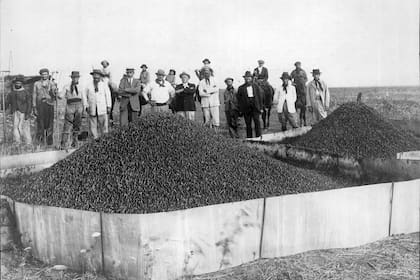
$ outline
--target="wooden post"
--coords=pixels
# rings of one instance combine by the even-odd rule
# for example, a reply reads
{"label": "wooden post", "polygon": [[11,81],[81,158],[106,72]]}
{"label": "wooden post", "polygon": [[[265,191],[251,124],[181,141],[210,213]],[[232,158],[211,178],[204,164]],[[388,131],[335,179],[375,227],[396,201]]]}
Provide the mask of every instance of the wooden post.
{"label": "wooden post", "polygon": [[389,221],[388,236],[391,236],[391,232],[392,216],[393,199],[394,191],[394,182],[392,182],[391,189],[390,206]]}
{"label": "wooden post", "polygon": [[263,201],[262,217],[261,230],[259,246],[259,254],[258,258],[261,259],[263,243],[263,238],[264,230],[265,218],[266,202],[266,198],[264,198]]}
{"label": "wooden post", "polygon": [[100,214],[100,231],[101,237],[100,235],[101,241],[101,256],[102,270],[102,274],[105,275],[105,269],[104,252],[104,239],[103,224],[103,220],[102,215],[103,217],[103,213],[102,211],[98,214]]}

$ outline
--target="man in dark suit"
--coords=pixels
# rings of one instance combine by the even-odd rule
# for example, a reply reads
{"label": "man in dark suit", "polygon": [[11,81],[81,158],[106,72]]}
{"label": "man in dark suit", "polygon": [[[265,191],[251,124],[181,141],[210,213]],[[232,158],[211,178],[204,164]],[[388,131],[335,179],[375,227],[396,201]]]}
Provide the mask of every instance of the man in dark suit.
{"label": "man in dark suit", "polygon": [[119,86],[118,95],[120,102],[120,123],[122,126],[126,125],[130,122],[137,120],[141,107],[139,99],[139,94],[141,90],[141,84],[140,80],[133,78],[134,74],[134,68],[127,68],[125,77],[121,79]]}
{"label": "man in dark suit", "polygon": [[252,121],[254,121],[255,131],[256,137],[261,136],[260,115],[263,110],[263,97],[261,88],[253,82],[253,76],[250,71],[246,71],[244,76],[245,83],[238,88],[237,98],[238,100],[239,110],[244,116],[245,122],[246,124],[247,138],[252,138]]}
{"label": "man in dark suit", "polygon": [[258,60],[258,67],[254,69],[254,78],[258,80],[262,80],[265,82],[267,82],[268,78],[268,70],[265,66],[264,68],[264,61],[262,60]]}
{"label": "man in dark suit", "polygon": [[182,116],[187,119],[194,121],[196,108],[195,105],[194,96],[196,91],[196,87],[193,83],[189,83],[190,75],[185,72],[181,72],[180,76],[182,83],[175,86],[174,110],[175,110],[177,114]]}

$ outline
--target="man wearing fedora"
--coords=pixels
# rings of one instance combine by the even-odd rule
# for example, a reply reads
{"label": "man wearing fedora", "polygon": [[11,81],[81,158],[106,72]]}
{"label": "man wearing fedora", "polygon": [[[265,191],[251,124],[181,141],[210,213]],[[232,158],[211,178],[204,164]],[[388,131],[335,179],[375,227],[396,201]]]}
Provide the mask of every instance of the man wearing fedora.
{"label": "man wearing fedora", "polygon": [[173,105],[174,103],[174,109],[177,114],[182,116],[187,119],[194,121],[196,108],[195,105],[194,97],[196,90],[195,84],[189,83],[190,75],[185,72],[181,72],[180,77],[182,83],[175,86],[175,95]]}
{"label": "man wearing fedora", "polygon": [[24,81],[24,75],[17,75],[13,82],[12,89],[8,96],[6,103],[6,108],[8,107],[13,115],[13,140],[17,145],[21,144],[21,140],[23,139],[26,145],[31,145],[32,141],[30,133],[30,117],[32,109],[32,97],[29,91],[28,91],[23,87]]}
{"label": "man wearing fedora", "polygon": [[263,110],[263,96],[260,87],[253,82],[254,78],[253,74],[249,71],[246,71],[243,77],[245,81],[245,83],[239,87],[237,95],[239,108],[240,113],[244,115],[245,122],[246,124],[247,138],[252,138],[253,135],[252,130],[252,120],[254,123],[255,129],[255,133],[256,137],[261,136],[260,116]]}
{"label": "man wearing fedora", "polygon": [[238,122],[239,112],[237,96],[237,90],[233,87],[233,83],[234,79],[232,78],[226,78],[225,80],[226,88],[224,92],[224,106],[226,119],[229,130],[229,133],[232,138],[239,138],[238,129]]}
{"label": "man wearing fedora", "polygon": [[53,135],[54,113],[54,104],[56,100],[57,88],[56,84],[50,80],[49,69],[44,68],[39,71],[42,79],[34,83],[33,95],[32,98],[32,104],[33,112],[36,117],[37,129],[36,138],[39,143],[44,143],[45,141],[47,145],[53,145]]}
{"label": "man wearing fedora", "polygon": [[150,82],[148,86],[144,89],[144,94],[146,94],[145,98],[148,100],[151,107],[151,111],[156,113],[163,112],[169,112],[169,105],[174,95],[175,90],[169,82],[165,81],[165,77],[166,75],[164,70],[160,69],[156,73],[156,78],[154,81]]}
{"label": "man wearing fedora", "polygon": [[[83,91],[79,84],[79,80],[80,76],[79,71],[72,71],[70,76],[71,78],[71,83],[64,86],[63,90],[57,94],[58,98],[65,100],[66,105],[64,121],[64,125],[62,135],[61,146],[63,149],[67,149],[71,146],[78,147],[78,137],[80,130],[82,120],[83,108],[83,104],[82,99]],[[70,139],[70,134],[73,136]]]}
{"label": "man wearing fedora", "polygon": [[134,78],[134,68],[126,68],[126,76],[122,78],[119,85],[118,96],[120,103],[120,125],[123,126],[138,119],[139,113],[141,109],[140,101],[139,97],[141,90],[141,82],[137,79]]}
{"label": "man wearing fedora", "polygon": [[319,69],[315,69],[311,72],[313,76],[313,80],[309,82],[307,86],[306,105],[308,109],[313,115],[315,122],[317,122],[327,117],[327,112],[329,109],[330,95],[329,90],[326,83],[320,79],[321,73]]}
{"label": "man wearing fedora", "polygon": [[210,127],[218,128],[220,124],[219,113],[219,108],[220,104],[219,97],[219,88],[216,83],[214,77],[211,76],[211,69],[208,67],[203,67],[203,79],[199,82],[198,89],[199,95],[201,99],[201,105],[204,116],[204,124]]}
{"label": "man wearing fedora", "polygon": [[282,127],[282,131],[287,131],[287,122],[294,128],[298,127],[296,123],[297,115],[296,111],[295,104],[297,97],[296,90],[295,86],[291,83],[291,76],[287,72],[283,72],[282,77],[281,75],[282,84],[280,88],[276,89],[274,97],[274,102],[277,106],[278,117]]}
{"label": "man wearing fedora", "polygon": [[256,80],[262,80],[265,82],[269,81],[268,80],[268,70],[264,65],[265,62],[264,61],[260,59],[259,61],[258,59],[258,67],[254,69],[254,76]]}
{"label": "man wearing fedora", "polygon": [[297,110],[299,110],[299,118],[300,126],[306,126],[306,84],[308,80],[306,72],[301,68],[301,63],[302,62],[298,61],[294,63],[295,67],[296,68],[292,71],[290,75],[294,84],[295,84],[297,97],[296,103],[295,105]]}
{"label": "man wearing fedora", "polygon": [[[107,84],[102,81],[103,76],[103,72],[99,69],[95,69],[90,73],[93,79],[92,82],[89,82],[86,88],[85,93],[82,97],[83,106],[87,112],[89,116],[89,125],[91,137],[96,140],[98,137],[108,133],[108,129],[107,114],[109,114],[111,110],[111,95],[110,90]],[[99,135],[98,131],[99,129],[100,135]]]}

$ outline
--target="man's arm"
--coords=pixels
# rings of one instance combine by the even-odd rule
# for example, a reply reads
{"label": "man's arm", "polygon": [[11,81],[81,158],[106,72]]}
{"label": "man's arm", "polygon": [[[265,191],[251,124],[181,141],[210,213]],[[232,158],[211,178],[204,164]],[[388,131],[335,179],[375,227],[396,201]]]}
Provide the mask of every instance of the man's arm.
{"label": "man's arm", "polygon": [[37,83],[34,84],[34,85],[32,97],[32,106],[35,110],[36,106],[36,102],[37,88]]}

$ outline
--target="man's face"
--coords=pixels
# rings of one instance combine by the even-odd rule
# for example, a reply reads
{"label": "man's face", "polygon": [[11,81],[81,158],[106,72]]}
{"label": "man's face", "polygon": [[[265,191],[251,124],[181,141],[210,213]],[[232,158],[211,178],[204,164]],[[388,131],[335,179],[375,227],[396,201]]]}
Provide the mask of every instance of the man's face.
{"label": "man's face", "polygon": [[203,62],[204,66],[208,66],[210,63],[208,61],[204,61],[206,62]]}
{"label": "man's face", "polygon": [[43,80],[47,80],[49,77],[49,73],[47,72],[43,72],[42,74],[41,72],[41,77]]}
{"label": "man's face", "polygon": [[251,84],[253,80],[253,77],[248,76],[244,78],[244,79],[247,84]]}
{"label": "man's face", "polygon": [[261,62],[260,62],[258,63],[259,67],[261,67],[265,64]]}
{"label": "man's face", "polygon": [[288,84],[289,78],[285,77],[282,78],[283,84]]}
{"label": "man's face", "polygon": [[188,83],[189,79],[190,78],[186,75],[182,75],[181,77],[182,83],[185,83],[183,84]]}
{"label": "man's face", "polygon": [[205,70],[204,72],[204,76],[207,80],[211,75],[211,74],[209,70]]}
{"label": "man's face", "polygon": [[159,74],[158,76],[157,74],[157,78],[160,82],[161,81],[164,79],[164,75]]}
{"label": "man's face", "polygon": [[131,71],[126,71],[126,74],[128,78],[132,78],[134,75],[134,71],[133,71],[129,70]]}
{"label": "man's face", "polygon": [[145,67],[140,68],[143,70],[141,71],[146,71],[148,69]]}
{"label": "man's face", "polygon": [[93,73],[93,81],[97,83],[98,82],[101,80],[101,75],[95,73],[94,75]]}
{"label": "man's face", "polygon": [[296,65],[296,69],[300,69],[301,68],[301,64],[296,64],[295,67]]}
{"label": "man's face", "polygon": [[72,80],[73,85],[74,84],[78,84],[79,80],[79,77],[73,77],[71,78]]}
{"label": "man's face", "polygon": [[315,80],[319,80],[320,78],[320,74],[313,74],[313,76]]}
{"label": "man's face", "polygon": [[228,87],[233,85],[233,81],[229,79],[225,81],[225,82]]}
{"label": "man's face", "polygon": [[103,67],[104,68],[108,67],[108,64],[106,62],[102,62],[101,64]]}
{"label": "man's face", "polygon": [[23,82],[17,81],[15,83],[15,88],[18,89],[22,88],[23,84],[21,83]]}

